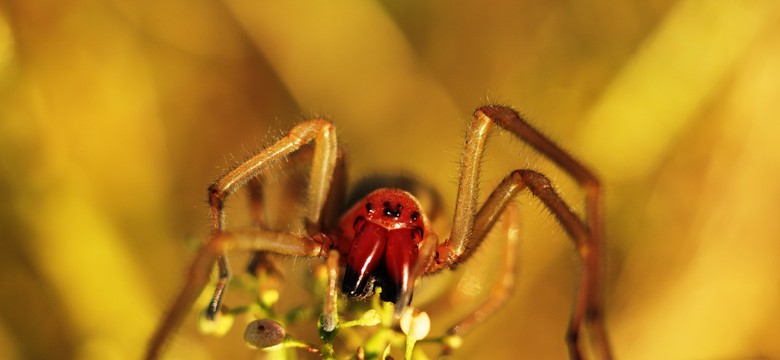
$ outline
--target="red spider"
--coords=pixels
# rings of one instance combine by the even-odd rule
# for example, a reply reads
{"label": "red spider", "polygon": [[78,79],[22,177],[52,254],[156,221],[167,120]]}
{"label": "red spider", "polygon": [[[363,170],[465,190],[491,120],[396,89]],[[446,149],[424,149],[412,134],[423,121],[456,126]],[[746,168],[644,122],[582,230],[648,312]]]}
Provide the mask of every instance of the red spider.
{"label": "red spider", "polygon": [[[187,282],[150,342],[147,359],[157,358],[166,342],[179,325],[208,281],[214,262],[218,265],[219,277],[213,299],[205,312],[206,318],[213,319],[218,312],[230,273],[225,255],[228,250],[259,251],[254,260],[263,262],[265,253],[304,257],[327,257],[329,284],[322,317],[324,331],[332,331],[336,325],[335,297],[339,263],[345,267],[340,291],[349,297],[367,297],[379,286],[381,300],[394,303],[396,316],[409,305],[415,282],[421,275],[455,267],[470,257],[519,192],[527,189],[551,211],[574,242],[581,261],[581,276],[566,338],[571,359],[584,358],[581,330],[588,327],[594,348],[600,358],[611,359],[611,353],[602,317],[602,304],[599,291],[602,238],[601,186],[597,178],[586,168],[523,120],[513,109],[501,106],[484,106],[475,111],[466,137],[460,172],[458,191],[451,232],[440,244],[419,201],[409,192],[394,188],[379,188],[355,203],[336,223],[327,219],[335,219],[344,196],[345,180],[342,153],[337,145],[335,127],[327,120],[310,120],[297,125],[283,138],[232,170],[209,187],[212,235],[193,261]],[[305,222],[307,235],[261,229],[223,231],[223,206],[227,196],[248,183],[259,188],[258,176],[271,165],[290,158],[292,154],[313,144],[312,163],[305,200]],[[586,195],[586,216],[584,220],[572,211],[543,174],[530,170],[514,170],[496,187],[481,206],[477,205],[480,164],[489,132],[494,125],[500,126],[531,145],[566,171],[584,188]],[[504,303],[512,288],[511,280],[495,286],[493,296],[476,311],[450,328],[449,334],[463,335]],[[514,261],[508,255],[506,270],[512,272]]]}

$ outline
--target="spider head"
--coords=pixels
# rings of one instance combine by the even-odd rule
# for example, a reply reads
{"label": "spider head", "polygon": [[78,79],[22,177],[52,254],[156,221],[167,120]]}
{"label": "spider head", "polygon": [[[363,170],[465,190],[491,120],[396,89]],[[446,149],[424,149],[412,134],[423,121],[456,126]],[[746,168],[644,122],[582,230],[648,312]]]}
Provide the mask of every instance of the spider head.
{"label": "spider head", "polygon": [[426,231],[426,222],[416,199],[409,193],[396,189],[380,189],[370,194],[355,206],[342,221],[342,227],[346,238],[352,238],[349,247],[346,251],[346,264],[342,288],[342,292],[351,297],[365,297],[373,294],[375,285],[382,288],[381,300],[404,306],[411,300],[411,292],[414,285],[420,245]]}

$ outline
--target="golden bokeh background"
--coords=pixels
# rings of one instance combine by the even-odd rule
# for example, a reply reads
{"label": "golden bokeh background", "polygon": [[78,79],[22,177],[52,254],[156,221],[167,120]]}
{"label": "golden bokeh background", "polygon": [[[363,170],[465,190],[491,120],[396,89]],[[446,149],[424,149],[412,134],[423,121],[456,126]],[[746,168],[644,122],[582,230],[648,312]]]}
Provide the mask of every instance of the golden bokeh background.
{"label": "golden bokeh background", "polygon": [[[417,176],[439,188],[452,209],[460,147],[469,115],[476,106],[492,101],[511,105],[601,175],[606,191],[607,268],[605,281],[608,325],[618,359],[725,359],[780,358],[780,184],[780,2],[775,0],[523,1],[397,2],[385,1],[293,2],[252,1],[2,0],[0,10],[0,359],[139,359],[151,331],[181,285],[194,245],[208,233],[206,187],[229,166],[308,116],[324,113],[336,122],[340,142],[350,153],[350,178],[390,172]],[[523,196],[520,284],[507,307],[467,337],[456,358],[565,359],[564,335],[578,266],[570,243],[541,204]],[[566,175],[521,143],[494,135],[484,167],[483,194],[513,168],[528,167],[546,172],[576,209],[582,208],[580,191]],[[171,343],[170,358],[256,358],[241,342],[239,328],[222,340],[199,335],[189,320]],[[479,290],[482,279],[470,273],[491,266],[500,247],[492,241],[467,264],[453,286]],[[438,302],[468,308],[464,296]],[[291,271],[308,271],[309,266],[290,263]]]}

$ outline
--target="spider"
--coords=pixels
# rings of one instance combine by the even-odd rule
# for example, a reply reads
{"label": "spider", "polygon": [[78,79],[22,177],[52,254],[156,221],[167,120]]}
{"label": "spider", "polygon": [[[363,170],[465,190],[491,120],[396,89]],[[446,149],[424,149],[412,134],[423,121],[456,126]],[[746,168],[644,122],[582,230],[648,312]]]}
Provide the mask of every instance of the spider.
{"label": "spider", "polygon": [[[601,184],[595,175],[566,152],[530,125],[514,110],[506,106],[490,105],[476,109],[467,132],[460,168],[457,197],[450,233],[441,243],[433,230],[428,216],[415,196],[400,188],[378,188],[357,201],[339,218],[345,191],[344,156],[337,143],[335,128],[330,121],[315,118],[298,124],[284,137],[233,169],[213,183],[208,189],[211,220],[211,236],[193,259],[186,283],[150,341],[147,358],[156,359],[208,282],[211,271],[216,263],[218,276],[213,297],[204,312],[206,319],[213,319],[219,312],[230,273],[225,253],[235,250],[256,252],[253,263],[264,263],[267,253],[298,257],[327,258],[328,278],[327,294],[322,311],[322,326],[326,332],[335,329],[337,317],[334,300],[339,291],[349,297],[365,298],[379,288],[382,301],[392,303],[396,317],[409,306],[416,281],[420,276],[454,268],[468,259],[501,217],[508,212],[510,202],[526,188],[549,209],[572,240],[581,261],[580,277],[566,336],[570,359],[585,358],[582,330],[588,329],[594,352],[604,359],[612,358],[603,318],[600,285],[602,234]],[[224,206],[227,196],[248,184],[256,204],[263,199],[252,189],[260,186],[258,179],[273,164],[284,163],[302,149],[311,149],[311,164],[303,207],[306,232],[302,234],[264,229],[224,230]],[[490,131],[496,124],[528,143],[571,175],[585,191],[586,203],[584,219],[577,215],[555,191],[550,181],[542,173],[524,169],[512,170],[490,194],[483,204],[478,205],[478,186],[481,160]],[[492,297],[449,329],[450,334],[463,335],[498,309],[511,293],[513,276],[506,276],[502,284],[495,285]],[[506,259],[505,272],[513,271],[513,259]],[[343,267],[341,287],[337,285],[339,269]]]}

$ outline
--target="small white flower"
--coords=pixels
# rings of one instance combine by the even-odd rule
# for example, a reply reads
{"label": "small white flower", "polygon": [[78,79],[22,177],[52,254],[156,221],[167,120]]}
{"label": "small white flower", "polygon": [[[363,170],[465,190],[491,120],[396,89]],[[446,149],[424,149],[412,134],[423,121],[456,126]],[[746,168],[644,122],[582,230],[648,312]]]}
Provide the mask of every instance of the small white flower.
{"label": "small white flower", "polygon": [[421,340],[425,338],[430,331],[431,325],[430,317],[426,312],[417,310],[412,308],[407,308],[402,315],[400,321],[400,326],[404,334],[415,340]]}

